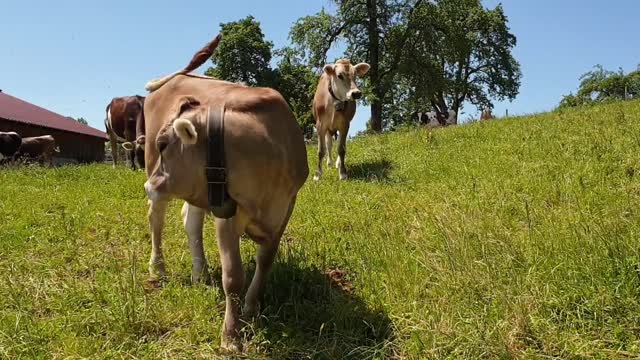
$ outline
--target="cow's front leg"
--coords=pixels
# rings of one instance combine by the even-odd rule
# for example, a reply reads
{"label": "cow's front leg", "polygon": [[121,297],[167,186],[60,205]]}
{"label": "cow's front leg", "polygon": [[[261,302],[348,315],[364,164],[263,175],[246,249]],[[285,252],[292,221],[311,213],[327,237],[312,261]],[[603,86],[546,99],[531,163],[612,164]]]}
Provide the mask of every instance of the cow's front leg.
{"label": "cow's front leg", "polygon": [[203,227],[205,214],[205,210],[189,204],[185,201],[181,212],[188,239],[190,251],[192,258],[192,268],[191,279],[193,284],[202,283],[209,285],[211,284],[211,278],[208,270],[208,266],[203,247]]}
{"label": "cow's front leg", "polygon": [[325,154],[326,148],[325,135],[325,131],[319,128],[318,133],[318,165],[317,170],[314,176],[314,180],[317,181],[322,177],[322,164]]}
{"label": "cow's front leg", "polygon": [[219,244],[219,249],[222,271],[222,282],[225,294],[226,304],[224,323],[222,329],[222,334],[221,347],[226,350],[233,351],[241,351],[242,347],[241,336],[240,332],[242,327],[240,317],[240,299],[244,284],[244,272],[241,259],[240,251],[239,234],[234,227],[234,223],[233,218],[229,219],[220,219],[216,218],[216,231]]}
{"label": "cow's front leg", "polygon": [[162,233],[168,202],[169,201],[153,201],[149,200],[149,211],[148,216],[151,233],[152,250],[149,262],[149,270],[151,279],[154,280],[161,279],[166,277],[166,271],[164,258],[162,252]]}
{"label": "cow's front leg", "polygon": [[333,136],[328,130],[325,135],[325,140],[327,155],[327,166],[328,168],[332,166],[333,162],[333,156],[332,152],[333,144]]}
{"label": "cow's front leg", "polygon": [[339,133],[338,154],[338,158],[336,161],[336,167],[339,171],[340,180],[347,180],[347,173],[345,164],[346,148],[346,141],[347,131],[340,131]]}

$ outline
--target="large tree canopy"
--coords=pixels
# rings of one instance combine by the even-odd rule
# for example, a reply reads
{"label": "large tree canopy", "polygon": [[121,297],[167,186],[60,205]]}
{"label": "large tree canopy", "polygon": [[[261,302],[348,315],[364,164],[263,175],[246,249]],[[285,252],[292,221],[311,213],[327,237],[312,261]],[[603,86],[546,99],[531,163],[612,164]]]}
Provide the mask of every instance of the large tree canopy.
{"label": "large tree canopy", "polygon": [[295,46],[302,51],[310,65],[320,68],[326,61],[326,52],[337,42],[345,42],[346,56],[356,61],[367,61],[371,66],[365,91],[371,107],[370,128],[376,131],[411,118],[410,114],[416,111],[428,111],[431,107],[443,115],[449,108],[458,112],[466,101],[481,107],[492,107],[492,99],[513,99],[518,93],[521,77],[520,66],[511,54],[517,38],[509,31],[507,19],[501,6],[491,9],[484,8],[479,0],[438,0],[434,1],[412,0],[332,0],[338,7],[334,15],[325,11],[299,19],[291,29],[290,36]]}
{"label": "large tree canopy", "polygon": [[520,66],[511,53],[516,44],[516,38],[509,30],[503,8],[499,5],[493,9],[485,9],[479,0],[440,0],[433,3],[424,3],[413,13],[412,24],[421,24],[414,29],[404,52],[401,75],[410,86],[419,102],[430,104],[439,112],[444,113],[451,109],[458,113],[465,101],[482,108],[493,107],[492,99],[514,99],[519,91],[521,75]]}

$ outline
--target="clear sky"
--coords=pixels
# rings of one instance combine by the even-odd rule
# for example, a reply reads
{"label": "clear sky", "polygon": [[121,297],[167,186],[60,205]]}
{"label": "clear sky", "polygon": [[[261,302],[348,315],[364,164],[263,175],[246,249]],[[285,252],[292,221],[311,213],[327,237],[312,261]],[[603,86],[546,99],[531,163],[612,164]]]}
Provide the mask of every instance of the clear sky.
{"label": "clear sky", "polygon": [[[252,15],[260,22],[267,39],[273,41],[276,48],[286,45],[290,26],[299,17],[315,13],[323,7],[330,7],[328,0],[292,0],[174,1],[158,0],[151,2],[114,0],[110,1],[48,0],[3,0],[0,9],[0,88],[7,93],[66,116],[86,118],[92,126],[104,130],[105,107],[112,97],[145,93],[144,84],[152,78],[172,72],[183,67],[195,51],[219,32],[219,24]],[[563,95],[576,89],[579,76],[597,63],[614,70],[621,66],[626,71],[634,70],[640,62],[639,22],[640,0],[616,0],[606,1],[584,0],[503,0],[503,4],[513,32],[519,40],[514,54],[522,66],[523,76],[520,94],[514,102],[496,104],[496,114],[503,114],[507,107],[512,114],[529,113],[553,109]],[[352,126],[352,134],[363,129],[369,116],[368,108],[360,108]],[[475,113],[475,109],[468,108],[461,120]],[[500,1],[484,0],[487,6],[494,7]]]}

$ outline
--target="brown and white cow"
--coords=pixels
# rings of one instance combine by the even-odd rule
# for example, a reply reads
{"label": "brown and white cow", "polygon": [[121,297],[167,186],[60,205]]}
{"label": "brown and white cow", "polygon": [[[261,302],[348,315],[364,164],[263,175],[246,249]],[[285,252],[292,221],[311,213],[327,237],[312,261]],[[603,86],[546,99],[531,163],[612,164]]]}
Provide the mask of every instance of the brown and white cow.
{"label": "brown and white cow", "polygon": [[209,146],[213,146],[208,137],[207,124],[213,114],[224,114],[224,153],[228,194],[237,204],[236,214],[227,219],[214,218],[222,269],[222,283],[226,297],[226,308],[222,340],[223,349],[240,350],[242,346],[240,340],[240,298],[244,288],[244,273],[240,251],[240,236],[245,233],[259,245],[256,257],[256,270],[246,294],[243,310],[245,316],[250,317],[257,312],[260,299],[282,235],[293,211],[297,194],[307,179],[309,172],[303,134],[292,112],[280,93],[270,88],[254,88],[188,73],[210,58],[221,37],[217,37],[195,56],[184,70],[147,84],[147,89],[152,92],[147,98],[144,106],[147,138],[145,152],[147,180],[144,186],[150,200],[149,220],[152,236],[152,251],[149,266],[152,277],[164,275],[166,271],[161,246],[161,235],[168,202],[175,198],[185,200],[182,214],[188,237],[193,261],[192,277],[195,281],[209,278],[202,242],[203,221],[209,207],[207,180],[205,173]]}
{"label": "brown and white cow", "polygon": [[494,119],[494,117],[490,108],[488,108],[483,110],[482,109],[480,119],[481,121]]}
{"label": "brown and white cow", "polygon": [[140,169],[144,168],[144,145],[145,141],[144,128],[144,115],[143,110],[145,98],[141,96],[137,96],[117,97],[112,99],[106,109],[105,127],[110,139],[113,159],[113,166],[117,166],[118,158],[117,146],[118,142],[123,142],[123,146],[127,151],[131,164],[132,169],[136,170],[136,161]]}
{"label": "brown and white cow", "polygon": [[12,159],[20,147],[22,142],[22,139],[20,135],[14,132],[0,132],[0,161],[7,159]]}
{"label": "brown and white cow", "polygon": [[56,146],[54,137],[50,135],[45,135],[43,136],[22,138],[20,147],[14,155],[14,158],[24,158],[36,160],[41,163],[46,163],[53,167],[53,154],[59,152],[59,150]]}
{"label": "brown and white cow", "polygon": [[361,98],[362,94],[355,82],[356,77],[363,77],[369,70],[370,66],[366,63],[360,63],[354,66],[347,59],[342,59],[333,64],[325,65],[317,87],[313,103],[313,110],[318,138],[318,166],[313,180],[319,180],[322,175],[322,163],[325,153],[328,152],[327,166],[332,166],[332,151],[333,135],[338,134],[338,158],[335,165],[339,170],[340,179],[344,181],[347,177],[345,164],[346,146],[346,141],[350,123],[356,113],[356,100]]}

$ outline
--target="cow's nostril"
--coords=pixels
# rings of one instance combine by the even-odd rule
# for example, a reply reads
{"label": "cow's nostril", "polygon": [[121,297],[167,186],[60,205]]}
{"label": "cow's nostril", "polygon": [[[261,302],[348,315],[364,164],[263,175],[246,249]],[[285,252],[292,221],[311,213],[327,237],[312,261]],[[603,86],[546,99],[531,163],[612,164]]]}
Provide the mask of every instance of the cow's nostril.
{"label": "cow's nostril", "polygon": [[355,99],[360,99],[362,97],[362,93],[359,91],[354,91],[352,94],[352,98]]}

